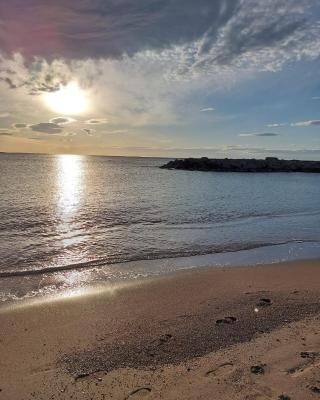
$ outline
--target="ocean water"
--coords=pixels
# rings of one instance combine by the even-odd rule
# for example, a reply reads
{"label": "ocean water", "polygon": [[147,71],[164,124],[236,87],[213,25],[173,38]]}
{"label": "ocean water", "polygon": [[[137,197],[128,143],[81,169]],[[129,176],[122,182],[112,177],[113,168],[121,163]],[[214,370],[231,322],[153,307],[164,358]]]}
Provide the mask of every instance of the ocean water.
{"label": "ocean water", "polygon": [[267,262],[320,256],[320,174],[286,173],[224,173],[163,170],[158,167],[169,160],[157,158],[140,158],[55,155],[0,154],[0,297],[2,301],[79,289],[96,282],[133,279],[197,265],[222,265]]}

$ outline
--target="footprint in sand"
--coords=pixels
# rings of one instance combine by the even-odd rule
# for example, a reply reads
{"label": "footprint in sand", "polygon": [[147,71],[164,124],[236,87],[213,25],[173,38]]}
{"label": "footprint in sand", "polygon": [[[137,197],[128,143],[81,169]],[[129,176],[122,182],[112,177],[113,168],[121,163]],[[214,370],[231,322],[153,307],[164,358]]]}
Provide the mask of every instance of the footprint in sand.
{"label": "footprint in sand", "polygon": [[270,306],[272,303],[270,299],[268,298],[261,298],[257,304],[257,306],[262,307]]}
{"label": "footprint in sand", "polygon": [[301,352],[300,355],[302,358],[313,359],[314,359],[320,356],[320,353],[319,352],[307,351],[303,351],[305,352]]}
{"label": "footprint in sand", "polygon": [[320,354],[319,352],[311,351],[305,351],[300,353],[300,357],[304,359],[304,361],[299,363],[295,366],[287,370],[287,372],[290,376],[295,377],[305,374],[315,369],[313,368],[318,368],[320,365],[319,358]]}
{"label": "footprint in sand", "polygon": [[263,375],[265,372],[265,364],[261,364],[263,365],[255,365],[250,367],[251,374],[252,373],[258,375]]}
{"label": "footprint in sand", "polygon": [[253,389],[253,393],[249,394],[251,395],[245,398],[247,398],[251,400],[273,400],[276,398],[275,394],[271,388],[267,386],[264,386],[256,385],[256,389]]}
{"label": "footprint in sand", "polygon": [[219,377],[224,376],[231,373],[234,369],[234,365],[231,363],[224,363],[219,366],[206,372],[205,375],[206,376],[210,376]]}
{"label": "footprint in sand", "polygon": [[218,325],[223,324],[232,324],[236,322],[237,320],[237,318],[232,316],[227,316],[229,317],[224,317],[226,318],[216,320],[216,324]]}
{"label": "footprint in sand", "polygon": [[287,370],[288,374],[292,377],[297,377],[301,375],[307,374],[320,366],[320,363],[316,363],[310,362],[308,363],[306,363],[300,364],[294,367]]}
{"label": "footprint in sand", "polygon": [[150,394],[151,390],[151,388],[146,386],[145,387],[141,387],[134,390],[125,398],[125,400],[130,399],[140,399],[144,398]]}

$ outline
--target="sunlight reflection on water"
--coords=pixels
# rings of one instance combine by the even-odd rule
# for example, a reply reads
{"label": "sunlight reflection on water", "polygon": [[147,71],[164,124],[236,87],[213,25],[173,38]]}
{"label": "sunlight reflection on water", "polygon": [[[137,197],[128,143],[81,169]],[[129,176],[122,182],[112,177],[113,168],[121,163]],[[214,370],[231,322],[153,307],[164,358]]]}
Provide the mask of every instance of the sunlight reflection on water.
{"label": "sunlight reflection on water", "polygon": [[82,206],[86,188],[85,177],[85,157],[80,155],[58,155],[56,158],[56,203],[58,222],[55,227],[58,238],[59,236],[62,252],[52,259],[51,265],[56,265],[81,262],[86,259],[86,251],[82,243],[84,240],[82,233],[82,225],[78,217]]}
{"label": "sunlight reflection on water", "polygon": [[57,158],[57,183],[58,203],[58,207],[62,219],[68,220],[77,210],[79,208],[82,198],[84,181],[83,178],[83,157],[78,155],[59,155]]}

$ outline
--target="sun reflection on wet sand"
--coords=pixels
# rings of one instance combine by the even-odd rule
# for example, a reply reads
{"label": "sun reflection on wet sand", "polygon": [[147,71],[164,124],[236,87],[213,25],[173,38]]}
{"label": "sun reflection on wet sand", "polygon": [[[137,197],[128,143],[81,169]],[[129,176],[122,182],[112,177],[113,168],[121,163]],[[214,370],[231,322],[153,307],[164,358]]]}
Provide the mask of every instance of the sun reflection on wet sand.
{"label": "sun reflection on wet sand", "polygon": [[51,305],[58,304],[67,303],[81,299],[92,301],[99,298],[111,298],[115,296],[120,292],[124,290],[128,290],[142,284],[142,282],[139,283],[135,282],[120,282],[118,283],[111,283],[95,285],[96,286],[70,288],[54,293],[47,294],[43,296],[29,297],[25,297],[21,300],[7,303],[0,308],[0,315],[7,312],[12,312],[13,310],[26,309],[32,307],[41,307],[46,306],[49,302]]}

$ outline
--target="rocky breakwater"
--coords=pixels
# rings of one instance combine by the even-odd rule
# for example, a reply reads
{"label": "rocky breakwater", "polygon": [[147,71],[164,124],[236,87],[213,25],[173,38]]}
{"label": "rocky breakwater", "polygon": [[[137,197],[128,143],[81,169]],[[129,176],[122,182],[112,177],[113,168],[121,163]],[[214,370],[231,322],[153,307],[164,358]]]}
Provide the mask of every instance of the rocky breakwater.
{"label": "rocky breakwater", "polygon": [[231,159],[227,158],[223,159],[210,159],[206,157],[196,158],[175,159],[160,167],[166,169],[177,169],[195,171],[210,171],[233,172],[297,172],[320,173],[320,161],[285,160],[279,159],[275,157],[268,157],[264,159]]}

